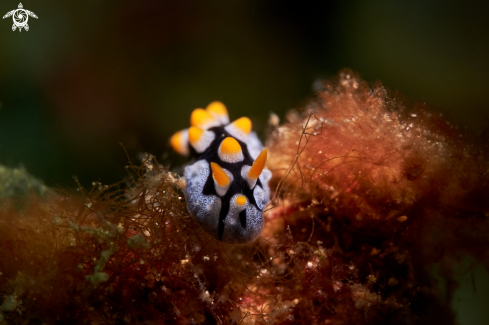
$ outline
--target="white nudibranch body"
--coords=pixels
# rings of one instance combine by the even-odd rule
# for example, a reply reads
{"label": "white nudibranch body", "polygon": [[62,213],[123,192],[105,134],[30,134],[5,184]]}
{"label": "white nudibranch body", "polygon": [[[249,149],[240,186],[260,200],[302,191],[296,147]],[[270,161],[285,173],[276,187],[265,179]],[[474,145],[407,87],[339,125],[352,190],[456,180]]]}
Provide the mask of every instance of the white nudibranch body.
{"label": "white nudibranch body", "polygon": [[213,102],[204,109],[195,109],[191,116],[191,127],[176,133],[170,140],[172,147],[181,154],[195,157],[195,163],[185,167],[184,177],[186,181],[185,194],[188,209],[192,217],[202,226],[205,231],[217,239],[227,243],[236,244],[243,244],[253,242],[261,233],[264,225],[263,210],[268,202],[270,195],[270,189],[268,183],[272,175],[269,170],[264,169],[268,151],[264,149],[255,132],[251,132],[251,122],[248,118],[243,117],[230,123],[227,111],[224,105],[219,102]]}

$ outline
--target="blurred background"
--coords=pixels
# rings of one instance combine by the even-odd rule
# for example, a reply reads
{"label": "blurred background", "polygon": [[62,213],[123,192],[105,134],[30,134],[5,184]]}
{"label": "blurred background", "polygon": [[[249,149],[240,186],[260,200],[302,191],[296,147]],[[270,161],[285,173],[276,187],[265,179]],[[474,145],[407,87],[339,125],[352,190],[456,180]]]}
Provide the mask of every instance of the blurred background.
{"label": "blurred background", "polygon": [[[253,119],[255,131],[263,132],[270,111],[283,118],[287,110],[297,107],[313,94],[313,85],[316,80],[329,77],[348,66],[369,81],[379,80],[392,89],[398,89],[407,97],[431,103],[455,122],[477,132],[486,125],[489,114],[489,23],[487,2],[477,1],[408,0],[306,1],[267,0],[199,1],[117,1],[111,0],[59,1],[37,0],[23,2],[24,8],[33,11],[40,19],[29,18],[30,31],[12,32],[12,17],[0,20],[0,164],[12,167],[22,166],[51,187],[75,187],[73,176],[77,176],[83,185],[88,186],[94,181],[109,184],[123,179],[128,159],[120,143],[126,148],[135,163],[140,152],[152,153],[163,163],[174,167],[186,161],[169,150],[168,140],[172,133],[188,126],[190,113],[195,107],[204,107],[212,100],[221,100],[227,105],[232,119],[246,115]],[[472,285],[473,273],[469,275],[467,294],[458,303],[462,324],[485,324],[478,321],[488,316],[489,294],[483,295],[489,291],[487,277],[477,282],[477,300]],[[0,15],[18,7],[18,1],[0,1]]]}

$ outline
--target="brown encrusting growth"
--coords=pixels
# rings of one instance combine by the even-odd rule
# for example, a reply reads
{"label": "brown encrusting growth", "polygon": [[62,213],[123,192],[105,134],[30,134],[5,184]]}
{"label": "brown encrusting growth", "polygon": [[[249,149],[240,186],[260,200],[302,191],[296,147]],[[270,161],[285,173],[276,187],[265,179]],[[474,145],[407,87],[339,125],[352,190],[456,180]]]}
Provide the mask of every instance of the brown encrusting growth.
{"label": "brown encrusting growth", "polygon": [[290,113],[286,124],[275,128],[267,143],[269,150],[268,168],[273,171],[274,199],[265,215],[266,223],[262,236],[255,244],[233,246],[221,243],[207,235],[188,215],[181,189],[183,180],[160,166],[149,156],[138,169],[132,166],[128,182],[108,187],[96,183],[89,192],[80,187],[76,193],[50,191],[42,197],[33,194],[17,200],[5,199],[0,203],[0,320],[8,324],[402,324],[454,323],[454,315],[450,308],[451,296],[456,284],[453,268],[462,256],[468,255],[489,266],[489,191],[487,145],[479,146],[468,140],[466,135],[423,104],[409,103],[398,94],[386,90],[380,83],[369,85],[351,72],[343,71],[335,80],[329,81],[303,111]]}

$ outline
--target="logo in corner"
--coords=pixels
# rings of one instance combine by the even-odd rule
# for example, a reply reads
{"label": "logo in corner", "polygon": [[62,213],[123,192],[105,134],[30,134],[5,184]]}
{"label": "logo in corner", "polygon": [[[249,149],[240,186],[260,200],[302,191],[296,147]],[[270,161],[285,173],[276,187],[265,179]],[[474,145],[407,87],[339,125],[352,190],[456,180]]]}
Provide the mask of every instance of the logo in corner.
{"label": "logo in corner", "polygon": [[34,18],[38,19],[37,15],[36,15],[31,11],[23,9],[23,4],[19,2],[18,9],[7,12],[3,17],[3,19],[4,19],[11,16],[13,17],[13,21],[12,30],[14,31],[18,28],[20,33],[23,27],[27,32],[29,29],[29,27],[27,23],[28,21],[28,17],[30,16]]}

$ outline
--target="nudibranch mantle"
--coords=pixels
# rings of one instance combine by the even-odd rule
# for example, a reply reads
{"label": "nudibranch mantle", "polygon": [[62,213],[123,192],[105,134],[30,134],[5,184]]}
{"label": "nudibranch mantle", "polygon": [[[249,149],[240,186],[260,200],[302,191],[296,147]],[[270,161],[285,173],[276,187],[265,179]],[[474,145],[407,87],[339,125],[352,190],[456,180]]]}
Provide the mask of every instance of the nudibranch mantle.
{"label": "nudibranch mantle", "polygon": [[272,175],[270,171],[264,168],[268,153],[258,138],[255,132],[251,131],[251,122],[248,118],[243,117],[230,123],[226,107],[220,102],[212,102],[204,109],[199,108],[194,110],[191,115],[191,127],[174,134],[170,140],[172,146],[179,154],[195,157],[195,163],[185,167],[184,175],[186,182],[184,191],[188,210],[193,218],[202,226],[205,231],[217,239],[227,243],[236,244],[243,244],[253,242],[261,233],[264,225],[263,210],[268,202],[270,195],[270,189],[268,183]]}

